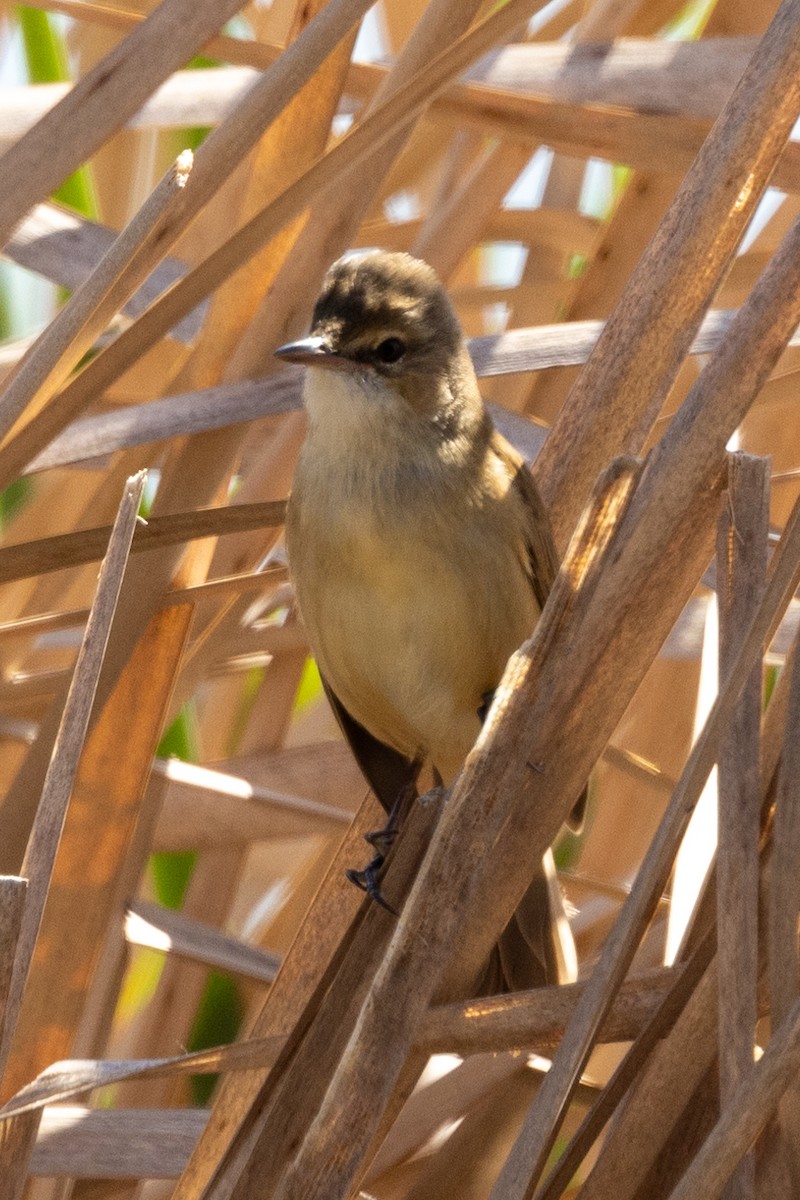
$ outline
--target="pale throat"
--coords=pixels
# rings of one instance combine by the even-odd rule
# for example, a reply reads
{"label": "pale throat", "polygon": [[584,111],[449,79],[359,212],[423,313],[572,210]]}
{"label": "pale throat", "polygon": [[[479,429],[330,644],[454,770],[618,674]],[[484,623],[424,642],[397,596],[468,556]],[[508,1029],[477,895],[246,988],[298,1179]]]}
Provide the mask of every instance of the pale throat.
{"label": "pale throat", "polygon": [[393,386],[371,371],[355,372],[311,368],[306,371],[304,399],[309,421],[308,446],[313,452],[342,464],[349,459],[363,460],[366,455],[374,461],[396,456],[418,456],[425,446],[420,441],[420,424]]}

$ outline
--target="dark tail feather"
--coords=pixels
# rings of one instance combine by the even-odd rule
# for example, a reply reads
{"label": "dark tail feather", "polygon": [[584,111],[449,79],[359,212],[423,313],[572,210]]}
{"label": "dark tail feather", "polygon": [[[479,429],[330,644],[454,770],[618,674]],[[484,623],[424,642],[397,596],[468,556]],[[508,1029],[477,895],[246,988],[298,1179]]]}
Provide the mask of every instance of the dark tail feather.
{"label": "dark tail feather", "polygon": [[577,974],[576,955],[551,852],[547,852],[542,864],[510,921],[493,950],[486,968],[475,989],[476,996],[507,993],[574,981]]}

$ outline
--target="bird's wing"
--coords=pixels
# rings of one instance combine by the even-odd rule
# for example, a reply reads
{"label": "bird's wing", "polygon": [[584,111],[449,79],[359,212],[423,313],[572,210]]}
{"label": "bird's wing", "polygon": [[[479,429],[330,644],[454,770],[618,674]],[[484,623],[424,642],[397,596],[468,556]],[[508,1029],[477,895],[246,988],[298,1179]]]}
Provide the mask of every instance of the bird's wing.
{"label": "bird's wing", "polygon": [[368,784],[387,813],[391,813],[396,802],[403,792],[415,783],[420,770],[420,763],[407,758],[372,735],[350,714],[326,680],[322,678],[323,687],[341,730]]}
{"label": "bird's wing", "polygon": [[539,607],[543,608],[559,569],[559,561],[547,512],[534,479],[523,458],[498,432],[494,431],[490,445],[491,452],[501,461],[506,472],[511,479],[513,488],[521,501],[525,516],[524,533],[531,582]]}
{"label": "bird's wing", "polygon": [[[532,474],[520,454],[495,430],[490,444],[491,450],[502,462],[523,505],[525,515],[525,539],[531,583],[540,609],[544,606],[559,569],[559,561],[548,514]],[[571,811],[567,824],[572,832],[580,832],[585,818],[588,788],[584,790]]]}

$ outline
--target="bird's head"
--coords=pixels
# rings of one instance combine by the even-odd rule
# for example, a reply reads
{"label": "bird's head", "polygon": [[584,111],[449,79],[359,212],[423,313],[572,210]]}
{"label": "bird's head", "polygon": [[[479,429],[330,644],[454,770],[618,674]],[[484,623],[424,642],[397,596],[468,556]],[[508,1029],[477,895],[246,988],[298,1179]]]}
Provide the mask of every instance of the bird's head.
{"label": "bird's head", "polygon": [[379,407],[396,404],[424,416],[434,415],[464,392],[477,392],[474,376],[459,323],[445,291],[431,267],[407,254],[376,251],[342,258],[330,268],[314,308],[310,336],[280,347],[275,353],[281,360],[301,364],[316,371],[347,376],[346,390],[371,396]]}

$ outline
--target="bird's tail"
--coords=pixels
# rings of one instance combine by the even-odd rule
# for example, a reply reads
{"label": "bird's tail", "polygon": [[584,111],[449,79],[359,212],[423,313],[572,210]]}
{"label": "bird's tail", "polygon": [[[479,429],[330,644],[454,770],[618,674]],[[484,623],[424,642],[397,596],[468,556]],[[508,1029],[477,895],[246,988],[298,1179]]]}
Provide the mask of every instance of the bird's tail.
{"label": "bird's tail", "polygon": [[541,870],[537,872],[522,900],[494,948],[486,968],[475,990],[475,995],[495,995],[574,981],[577,976],[577,957],[555,868],[552,852],[548,850],[544,857]]}

